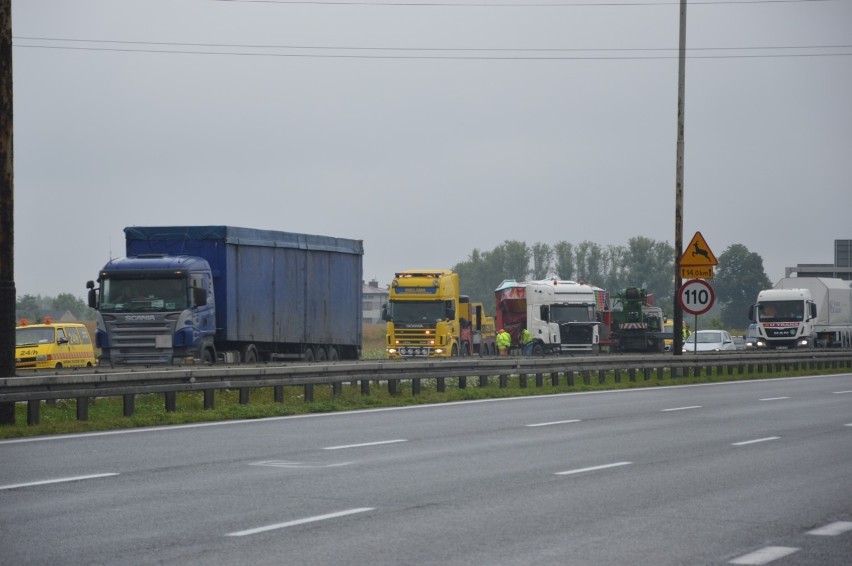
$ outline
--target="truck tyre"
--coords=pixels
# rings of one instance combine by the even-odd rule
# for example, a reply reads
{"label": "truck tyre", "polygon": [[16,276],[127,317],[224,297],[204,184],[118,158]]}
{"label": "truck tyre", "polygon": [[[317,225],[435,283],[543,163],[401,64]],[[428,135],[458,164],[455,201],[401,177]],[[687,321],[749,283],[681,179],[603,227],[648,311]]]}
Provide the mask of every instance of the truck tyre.
{"label": "truck tyre", "polygon": [[314,352],[312,348],[310,347],[306,347],[304,351],[302,359],[306,362],[313,362],[315,359]]}
{"label": "truck tyre", "polygon": [[456,358],[454,357],[459,357],[459,350],[457,345],[455,343],[452,347],[451,352],[451,357]]}
{"label": "truck tyre", "polygon": [[201,363],[206,365],[210,365],[214,364],[216,360],[215,351],[211,348],[207,347],[202,350],[201,357]]}
{"label": "truck tyre", "polygon": [[334,346],[329,346],[328,351],[328,360],[331,361],[338,361],[339,359],[339,353],[336,347]]}
{"label": "truck tyre", "polygon": [[254,364],[258,362],[259,358],[257,350],[254,344],[249,344],[244,348],[242,356],[243,363],[250,364]]}
{"label": "truck tyre", "polygon": [[532,351],[532,355],[535,356],[544,356],[544,350],[543,346],[539,343],[537,343],[533,345]]}

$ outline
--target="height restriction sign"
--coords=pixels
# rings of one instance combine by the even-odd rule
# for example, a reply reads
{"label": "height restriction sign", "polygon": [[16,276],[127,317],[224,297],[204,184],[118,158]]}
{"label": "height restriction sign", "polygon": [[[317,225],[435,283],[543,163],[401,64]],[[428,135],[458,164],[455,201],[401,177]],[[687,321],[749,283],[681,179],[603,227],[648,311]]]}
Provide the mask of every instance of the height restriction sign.
{"label": "height restriction sign", "polygon": [[689,314],[698,315],[703,314],[711,309],[715,301],[715,294],[713,288],[704,279],[693,279],[683,283],[678,294],[679,302],[683,310]]}

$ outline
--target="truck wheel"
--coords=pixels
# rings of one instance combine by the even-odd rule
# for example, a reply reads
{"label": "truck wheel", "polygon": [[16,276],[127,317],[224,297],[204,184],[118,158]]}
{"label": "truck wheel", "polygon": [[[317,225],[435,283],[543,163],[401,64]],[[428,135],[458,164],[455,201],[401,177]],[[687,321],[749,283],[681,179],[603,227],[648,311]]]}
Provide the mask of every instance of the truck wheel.
{"label": "truck wheel", "polygon": [[202,352],[201,359],[201,364],[211,365],[215,363],[215,355],[213,351],[209,348],[205,348]]}
{"label": "truck wheel", "polygon": [[451,357],[456,358],[454,357],[459,357],[459,351],[458,346],[454,344],[452,347],[451,352]]}
{"label": "truck wheel", "polygon": [[534,344],[532,350],[532,355],[535,356],[544,356],[544,349],[542,345],[540,344]]}
{"label": "truck wheel", "polygon": [[327,360],[327,356],[325,347],[319,345],[316,349],[316,361],[323,362]]}
{"label": "truck wheel", "polygon": [[250,364],[254,364],[258,362],[259,358],[258,353],[256,348],[254,344],[250,344],[244,348],[242,357],[244,363]]}
{"label": "truck wheel", "polygon": [[333,346],[329,346],[328,353],[328,360],[331,361],[337,361],[340,359],[339,354],[337,348]]}

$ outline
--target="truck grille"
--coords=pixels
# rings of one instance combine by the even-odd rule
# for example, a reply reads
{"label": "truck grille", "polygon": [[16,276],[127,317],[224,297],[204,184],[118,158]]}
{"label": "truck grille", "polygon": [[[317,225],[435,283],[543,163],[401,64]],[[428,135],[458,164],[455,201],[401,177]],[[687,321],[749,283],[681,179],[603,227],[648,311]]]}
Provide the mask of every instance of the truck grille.
{"label": "truck grille", "polygon": [[172,338],[175,324],[158,316],[156,320],[142,321],[109,320],[104,315],[104,322],[110,338],[110,360],[113,364],[126,365],[168,364],[172,362]]}

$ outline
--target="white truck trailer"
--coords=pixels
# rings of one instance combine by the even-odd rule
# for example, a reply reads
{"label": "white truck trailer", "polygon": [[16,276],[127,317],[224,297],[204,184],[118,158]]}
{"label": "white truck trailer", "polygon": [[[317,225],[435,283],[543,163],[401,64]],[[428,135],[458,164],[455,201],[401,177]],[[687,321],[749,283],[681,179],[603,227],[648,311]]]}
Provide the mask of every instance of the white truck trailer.
{"label": "white truck trailer", "polygon": [[750,320],[755,323],[758,336],[764,340],[767,348],[776,349],[827,347],[852,348],[852,282],[831,278],[803,277],[792,277],[779,280],[773,288],[759,292],[756,303],[750,308]]}

